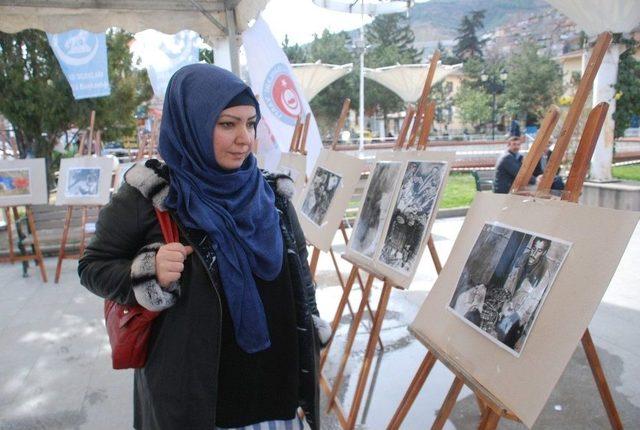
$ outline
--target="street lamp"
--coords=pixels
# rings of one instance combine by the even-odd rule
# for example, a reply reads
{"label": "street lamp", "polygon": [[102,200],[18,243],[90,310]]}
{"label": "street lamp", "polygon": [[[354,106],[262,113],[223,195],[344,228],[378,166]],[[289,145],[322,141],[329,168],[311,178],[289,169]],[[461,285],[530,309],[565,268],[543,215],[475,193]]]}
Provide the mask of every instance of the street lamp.
{"label": "street lamp", "polygon": [[489,75],[484,71],[481,73],[480,78],[482,82],[487,84],[490,91],[491,91],[492,95],[492,141],[495,141],[495,117],[497,108],[496,103],[496,93],[504,89],[504,85],[508,77],[507,71],[504,69],[502,69],[497,76],[493,74]]}

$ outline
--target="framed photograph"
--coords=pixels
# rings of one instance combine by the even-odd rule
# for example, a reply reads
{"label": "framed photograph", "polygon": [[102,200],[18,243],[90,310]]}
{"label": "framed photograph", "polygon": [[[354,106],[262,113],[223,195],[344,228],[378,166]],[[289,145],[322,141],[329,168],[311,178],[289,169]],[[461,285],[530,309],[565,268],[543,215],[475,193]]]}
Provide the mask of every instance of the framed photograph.
{"label": "framed photograph", "polygon": [[106,157],[75,157],[61,160],[61,164],[58,181],[56,200],[56,205],[103,205],[109,202],[110,192],[113,170],[113,159]]}
{"label": "framed photograph", "polygon": [[366,161],[335,151],[322,149],[307,185],[301,193],[299,198],[295,200],[295,204],[301,226],[309,243],[323,251],[329,251],[333,239],[360,179],[362,172],[366,165]]}
{"label": "framed photograph", "polygon": [[402,163],[397,161],[377,161],[374,166],[368,184],[364,200],[349,243],[349,248],[372,260],[383,231],[385,219],[389,211]]}
{"label": "framed photograph", "polygon": [[38,158],[36,159],[24,159],[0,160],[0,207],[17,206],[35,204],[46,204],[48,199],[46,179],[45,158]]}
{"label": "framed photograph", "polygon": [[485,224],[468,258],[448,306],[449,310],[494,342],[516,356],[520,355],[540,309],[571,247],[571,243],[564,240],[494,222]]}
{"label": "framed photograph", "polygon": [[580,341],[608,286],[640,217],[640,213],[593,207],[555,200],[537,199],[507,194],[477,193],[444,267],[410,326],[410,331],[448,366],[462,373],[471,387],[478,387],[501,406],[512,412],[529,428],[533,426]]}
{"label": "framed photograph", "polygon": [[413,279],[424,250],[450,168],[455,156],[453,153],[429,151],[398,151],[379,154],[373,164],[365,193],[346,253],[354,261],[373,272],[389,279],[398,287],[407,288]]}
{"label": "framed photograph", "polygon": [[300,197],[301,192],[304,187],[306,178],[306,156],[296,153],[282,153],[275,172],[285,174],[292,178],[294,182],[295,191],[294,196],[294,200]]}

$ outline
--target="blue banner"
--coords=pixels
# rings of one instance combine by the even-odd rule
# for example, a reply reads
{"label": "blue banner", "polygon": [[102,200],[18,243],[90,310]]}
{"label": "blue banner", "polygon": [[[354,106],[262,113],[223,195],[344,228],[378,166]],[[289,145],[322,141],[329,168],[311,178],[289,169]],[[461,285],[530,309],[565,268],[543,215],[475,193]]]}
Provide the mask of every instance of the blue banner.
{"label": "blue banner", "polygon": [[106,37],[104,33],[93,33],[83,30],[72,30],[67,32],[55,34],[47,34],[50,45],[71,87],[75,100],[96,97],[108,96],[111,92],[108,75],[108,68],[106,42]]}

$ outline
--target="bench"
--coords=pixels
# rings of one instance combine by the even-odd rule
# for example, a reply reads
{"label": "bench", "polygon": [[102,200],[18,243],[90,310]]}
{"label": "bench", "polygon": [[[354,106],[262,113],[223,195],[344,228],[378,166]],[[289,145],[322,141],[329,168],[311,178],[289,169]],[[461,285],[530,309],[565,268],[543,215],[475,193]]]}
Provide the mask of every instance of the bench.
{"label": "bench", "polygon": [[475,180],[476,188],[477,192],[486,191],[493,191],[493,184],[495,176],[495,172],[494,168],[489,170],[476,170],[470,171]]}

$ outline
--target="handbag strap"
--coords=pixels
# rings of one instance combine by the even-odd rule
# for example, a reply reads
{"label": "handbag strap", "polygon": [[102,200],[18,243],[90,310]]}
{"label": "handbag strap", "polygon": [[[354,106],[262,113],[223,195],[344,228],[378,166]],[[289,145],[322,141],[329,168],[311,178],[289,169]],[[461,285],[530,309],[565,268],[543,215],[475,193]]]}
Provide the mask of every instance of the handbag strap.
{"label": "handbag strap", "polygon": [[179,234],[177,226],[170,216],[168,211],[162,211],[156,208],[155,209],[156,213],[162,232],[164,239],[166,243],[177,242],[179,241]]}

